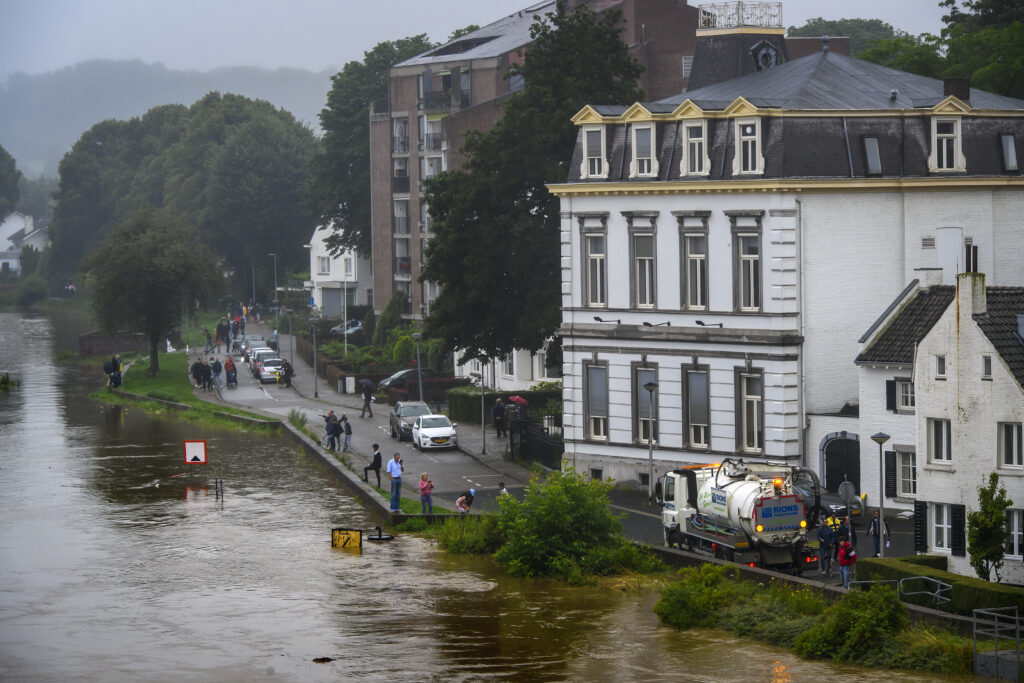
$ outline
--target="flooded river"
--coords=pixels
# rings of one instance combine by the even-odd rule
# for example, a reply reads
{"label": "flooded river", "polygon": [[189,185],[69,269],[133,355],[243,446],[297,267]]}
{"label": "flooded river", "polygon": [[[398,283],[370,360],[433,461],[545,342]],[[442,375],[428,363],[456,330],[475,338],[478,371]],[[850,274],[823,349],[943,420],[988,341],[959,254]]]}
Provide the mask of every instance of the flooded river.
{"label": "flooded river", "polygon": [[[376,680],[759,681],[923,681],[936,679],[798,661],[791,655],[712,631],[679,633],[659,624],[652,611],[654,593],[571,588],[554,582],[507,579],[483,559],[447,556],[419,538],[403,535],[388,544],[367,544],[360,554],[330,548],[332,526],[370,528],[378,522],[346,494],[317,460],[307,457],[286,436],[263,437],[147,417],[141,410],[104,405],[87,397],[103,383],[98,365],[56,361],[60,349],[76,349],[73,319],[0,313],[0,369],[21,380],[21,388],[0,398],[0,681],[297,681]],[[183,439],[206,439],[210,464],[189,473],[183,462]],[[215,497],[214,477],[224,481],[224,501]]]}

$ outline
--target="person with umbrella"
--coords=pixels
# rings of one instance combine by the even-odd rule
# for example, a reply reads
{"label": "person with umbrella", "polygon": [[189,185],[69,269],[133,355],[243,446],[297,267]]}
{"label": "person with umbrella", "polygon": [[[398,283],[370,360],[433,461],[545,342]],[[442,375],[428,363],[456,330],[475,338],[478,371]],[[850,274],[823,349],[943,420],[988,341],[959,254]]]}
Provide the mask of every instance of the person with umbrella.
{"label": "person with umbrella", "polygon": [[373,396],[373,385],[371,381],[365,378],[358,381],[362,388],[363,404],[360,418],[365,417],[367,412],[369,413],[369,417],[373,418],[373,414],[371,404]]}
{"label": "person with umbrella", "polygon": [[509,397],[509,401],[515,406],[512,418],[515,419],[522,419],[524,416],[524,409],[528,404],[527,400],[517,395]]}
{"label": "person with umbrella", "polygon": [[506,410],[505,405],[501,398],[498,398],[492,408],[492,413],[493,423],[496,433],[496,438],[502,438],[503,434],[507,431],[505,427],[505,422]]}

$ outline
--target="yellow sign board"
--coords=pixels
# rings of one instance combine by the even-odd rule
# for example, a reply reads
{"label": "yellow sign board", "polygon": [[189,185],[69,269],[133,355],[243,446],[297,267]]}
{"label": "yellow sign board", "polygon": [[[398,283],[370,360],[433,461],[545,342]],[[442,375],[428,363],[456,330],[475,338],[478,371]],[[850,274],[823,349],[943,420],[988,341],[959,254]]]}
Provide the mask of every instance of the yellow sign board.
{"label": "yellow sign board", "polygon": [[340,528],[332,528],[332,547],[350,549],[361,550],[362,544],[362,533],[360,530]]}

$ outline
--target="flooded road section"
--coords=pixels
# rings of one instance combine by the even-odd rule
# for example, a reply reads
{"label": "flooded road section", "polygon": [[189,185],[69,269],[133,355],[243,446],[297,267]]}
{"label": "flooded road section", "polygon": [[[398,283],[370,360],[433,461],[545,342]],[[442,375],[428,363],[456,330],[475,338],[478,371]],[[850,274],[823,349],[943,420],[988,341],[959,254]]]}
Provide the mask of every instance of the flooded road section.
{"label": "flooded road section", "polygon": [[[652,611],[655,593],[619,592],[505,578],[484,559],[447,556],[422,539],[406,535],[355,553],[330,548],[330,528],[340,526],[369,529],[377,522],[338,487],[325,468],[284,437],[263,437],[147,417],[140,410],[106,405],[87,398],[103,381],[97,365],[57,363],[57,350],[74,347],[62,321],[0,313],[0,370],[20,379],[22,387],[0,399],[0,681],[193,681],[479,680],[854,681],[923,681],[936,679],[812,663],[713,631],[679,633],[660,625]],[[210,464],[189,474],[182,452],[184,439],[206,440]],[[224,479],[225,500],[215,497],[213,478]]]}

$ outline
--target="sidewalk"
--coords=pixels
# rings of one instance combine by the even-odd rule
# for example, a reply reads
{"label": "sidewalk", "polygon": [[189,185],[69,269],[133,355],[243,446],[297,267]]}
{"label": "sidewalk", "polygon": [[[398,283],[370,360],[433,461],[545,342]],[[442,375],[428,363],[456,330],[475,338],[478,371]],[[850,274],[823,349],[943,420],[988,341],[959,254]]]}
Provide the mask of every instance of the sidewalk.
{"label": "sidewalk", "polygon": [[[496,507],[494,500],[501,481],[514,495],[529,482],[530,471],[503,458],[506,440],[496,440],[492,429],[486,436],[486,454],[479,424],[465,424],[458,427],[459,450],[417,452],[407,441],[401,443],[390,437],[389,418],[391,407],[385,404],[373,403],[373,417],[361,418],[362,394],[341,394],[323,378],[314,378],[313,368],[297,354],[293,355],[290,335],[279,333],[281,356],[289,360],[295,371],[290,389],[281,384],[260,385],[250,372],[249,366],[235,357],[239,370],[237,388],[224,388],[214,393],[195,392],[198,398],[211,402],[219,402],[285,421],[293,409],[306,414],[307,426],[323,436],[325,432],[323,416],[332,409],[339,418],[347,414],[353,430],[350,456],[353,469],[361,476],[363,468],[371,462],[374,443],[379,443],[385,465],[396,451],[404,462],[403,495],[418,500],[418,482],[421,474],[426,471],[435,485],[433,496],[435,505],[454,510],[454,502],[466,489],[475,488],[474,511]],[[261,323],[247,322],[246,332],[270,338],[273,328],[273,319]],[[386,492],[389,487],[386,472],[382,467],[381,484]],[[374,474],[370,472],[370,483],[375,484]]]}

